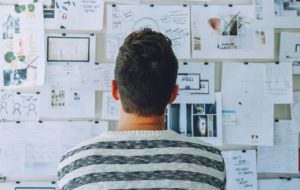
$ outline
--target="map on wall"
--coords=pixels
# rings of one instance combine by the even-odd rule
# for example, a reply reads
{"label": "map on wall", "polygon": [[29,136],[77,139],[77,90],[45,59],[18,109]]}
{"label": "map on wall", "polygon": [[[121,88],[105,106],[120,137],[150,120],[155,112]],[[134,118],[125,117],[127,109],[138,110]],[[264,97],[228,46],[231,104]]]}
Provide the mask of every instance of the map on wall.
{"label": "map on wall", "polygon": [[7,5],[0,5],[0,25],[1,23],[0,32],[1,36],[0,37],[1,41],[0,46],[0,61],[1,65],[0,70],[0,88],[10,89],[15,88],[24,88],[40,86],[44,83],[45,62],[44,39],[44,28],[44,22],[42,16],[42,4],[38,3],[31,3],[27,4]]}
{"label": "map on wall", "polygon": [[274,30],[270,28],[265,28],[259,23],[260,17],[256,15],[255,9],[255,5],[236,5],[232,6],[224,5],[213,5],[207,6],[193,5],[191,10],[192,28],[192,54],[193,58],[199,58],[208,59],[212,58],[223,59],[228,59],[232,58],[239,59],[266,59],[274,57]]}
{"label": "map on wall", "polygon": [[[167,6],[160,5],[162,6],[136,5],[107,5],[107,32],[111,34],[119,34],[119,36],[125,36],[129,34],[134,31],[147,27],[151,28],[164,34],[170,38],[172,42],[172,46],[177,58],[190,58],[190,6],[175,5]],[[108,46],[107,48],[111,50],[113,49],[118,50],[118,48],[113,48]],[[116,51],[114,55],[118,54]],[[116,45],[113,42],[112,45]],[[111,51],[110,54],[113,54]]]}

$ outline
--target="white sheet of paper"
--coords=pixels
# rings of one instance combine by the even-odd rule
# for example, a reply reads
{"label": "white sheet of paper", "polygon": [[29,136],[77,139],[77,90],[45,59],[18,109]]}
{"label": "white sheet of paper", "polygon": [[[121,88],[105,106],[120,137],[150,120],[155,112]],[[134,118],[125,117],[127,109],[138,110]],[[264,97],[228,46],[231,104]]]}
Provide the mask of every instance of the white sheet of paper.
{"label": "white sheet of paper", "polygon": [[261,190],[293,190],[298,189],[296,188],[300,186],[300,179],[294,178],[290,178],[292,179],[262,179],[258,180],[258,189]]}
{"label": "white sheet of paper", "polygon": [[109,59],[115,59],[117,56],[119,52],[119,49],[122,45],[126,36],[125,34],[112,34],[110,33],[106,35],[105,42],[105,48],[106,58]]}
{"label": "white sheet of paper", "polygon": [[291,121],[286,120],[282,120],[278,122],[275,122],[274,127],[274,146],[270,147],[264,146],[258,146],[257,159],[257,168],[258,172],[267,173],[298,173],[298,154],[299,144],[298,142],[299,138],[299,134],[293,126]]}
{"label": "white sheet of paper", "polygon": [[[280,43],[280,60],[283,62],[292,63],[293,65],[293,73],[296,74],[300,74],[300,33],[285,32],[281,32]],[[300,22],[300,18],[299,16],[299,20]],[[300,12],[300,7],[299,10]]]}
{"label": "white sheet of paper", "polygon": [[276,64],[270,63],[266,64],[266,87],[265,89],[267,94],[268,100],[269,98],[273,99],[274,104],[291,104],[293,101],[293,83],[292,66],[290,63],[286,63],[280,62],[282,63]]}
{"label": "white sheet of paper", "polygon": [[46,38],[47,46],[47,63],[50,64],[81,64],[86,66],[91,65],[95,63],[96,45],[96,35],[80,34],[63,34],[65,35],[57,34],[47,34]]}
{"label": "white sheet of paper", "polygon": [[30,176],[56,176],[57,170],[57,165],[61,157],[67,150],[84,141],[94,137],[108,130],[108,122],[94,122],[86,121],[60,122],[44,121],[43,123],[33,122],[9,123],[6,122],[1,124],[0,133],[0,147],[1,151],[0,158],[0,170],[3,175],[11,177]]}
{"label": "white sheet of paper", "polygon": [[174,103],[196,103],[200,102],[209,103],[215,103],[214,90],[214,63],[208,63],[207,65],[204,63],[190,63],[188,64],[179,64],[179,68],[177,78],[177,83],[179,86],[179,93]]}
{"label": "white sheet of paper", "polygon": [[0,92],[0,120],[9,121],[27,121],[34,120],[39,121],[39,117],[40,95],[36,93],[22,93],[4,92]]}
{"label": "white sheet of paper", "polygon": [[103,63],[97,64],[82,65],[74,64],[76,65],[71,64],[65,65],[47,65],[46,70],[46,85],[70,86],[79,86],[91,89],[95,91],[111,91],[111,83],[114,78],[114,72],[115,64],[107,64]]}
{"label": "white sheet of paper", "polygon": [[102,63],[98,64],[95,64],[91,66],[87,67],[81,72],[82,74],[81,79],[83,80],[82,84],[88,86],[89,86],[97,91],[110,91],[111,89],[111,85],[112,81],[114,78],[114,74],[115,64],[109,64]]}
{"label": "white sheet of paper", "polygon": [[58,190],[58,189],[57,185],[52,183],[53,182],[21,182],[18,184],[14,182],[7,182],[3,183],[0,183],[0,189],[3,190]]}
{"label": "white sheet of paper", "polygon": [[98,31],[102,30],[103,26],[104,8],[104,0],[58,0],[54,1],[44,1],[44,11],[45,25],[46,29],[53,30],[62,29],[67,30],[92,31]]}
{"label": "white sheet of paper", "polygon": [[299,1],[287,0],[264,0],[264,5],[268,11],[268,15],[271,20],[271,22],[269,19],[268,25],[269,25],[276,28],[300,28],[300,3]]}
{"label": "white sheet of paper", "polygon": [[224,5],[210,5],[206,7],[202,5],[192,5],[191,9],[192,43],[192,58],[211,59],[251,59],[255,58],[260,59],[274,59],[274,31],[271,27],[267,28],[256,19],[255,12],[255,8],[254,4],[250,5],[236,5],[232,6]]}
{"label": "white sheet of paper", "polygon": [[[42,4],[38,3],[24,4],[22,3],[15,7],[14,5],[0,5],[0,22],[1,26],[0,31],[2,35],[0,49],[0,60],[1,64],[0,71],[0,89],[31,88],[35,88],[44,84],[45,60],[45,53],[44,49],[45,45],[44,38],[44,26]],[[24,6],[25,10],[22,10]]]}
{"label": "white sheet of paper", "polygon": [[240,151],[223,151],[222,153],[226,167],[226,177],[227,181],[226,185],[226,189],[231,190],[257,190],[257,183],[256,162],[256,154],[255,150],[247,150],[246,152]]}
{"label": "white sheet of paper", "polygon": [[173,104],[169,106],[166,118],[167,124],[166,128],[173,130],[178,133],[184,135],[192,137],[199,138],[204,141],[211,144],[219,146],[223,144],[222,135],[223,137],[222,126],[222,106],[221,93],[215,93],[215,103],[198,102],[193,104]]}
{"label": "white sheet of paper", "polygon": [[118,102],[115,100],[113,98],[110,92],[103,92],[102,97],[102,104],[101,119],[106,120],[119,120],[120,116],[120,111],[119,102]]}
{"label": "white sheet of paper", "polygon": [[[145,27],[149,27],[164,34],[169,37],[172,41],[172,46],[177,58],[190,58],[190,6],[174,5],[156,5],[152,7],[148,5],[124,5],[118,4],[113,7],[112,5],[107,5],[107,33],[122,34],[126,36],[132,32]],[[110,43],[114,47],[108,47],[109,51],[109,55],[116,55],[116,53],[112,53],[112,50],[119,50],[116,47],[115,49],[116,43]]]}
{"label": "white sheet of paper", "polygon": [[52,65],[52,64],[46,66],[46,73],[45,86],[50,85],[69,86],[80,86],[82,82],[82,74],[86,67],[88,67],[89,66],[77,65],[70,64],[68,65],[56,65],[58,64]]}
{"label": "white sheet of paper", "polygon": [[96,94],[94,90],[89,88],[81,87],[68,86],[50,85],[51,86],[46,86],[41,89],[41,101],[42,103],[40,109],[40,117],[43,119],[76,119],[80,118],[89,119],[95,119],[95,98]]}
{"label": "white sheet of paper", "polygon": [[1,122],[0,133],[0,172],[3,176],[12,176],[18,174],[23,174],[25,170],[24,171],[25,159],[25,131],[24,127],[20,127],[22,125],[15,122]]}
{"label": "white sheet of paper", "polygon": [[[258,64],[225,63],[223,65],[222,83],[223,111],[223,118],[225,118],[223,122],[224,140],[225,144],[261,145],[273,145],[273,132],[274,110],[274,104],[265,93],[266,75],[266,68],[265,64]],[[268,133],[264,132],[268,130]]]}
{"label": "white sheet of paper", "polygon": [[294,95],[294,101],[292,105],[291,106],[291,111],[292,119],[295,125],[299,132],[300,132],[300,91],[296,91],[298,92],[294,92],[293,97]]}

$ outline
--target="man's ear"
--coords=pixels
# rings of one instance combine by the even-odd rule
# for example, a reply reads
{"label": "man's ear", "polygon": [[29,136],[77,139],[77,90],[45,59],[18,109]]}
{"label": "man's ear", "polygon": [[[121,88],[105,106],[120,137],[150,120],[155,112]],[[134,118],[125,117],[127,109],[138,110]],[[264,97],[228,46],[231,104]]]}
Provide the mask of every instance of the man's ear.
{"label": "man's ear", "polygon": [[174,102],[178,94],[179,88],[179,86],[177,85],[175,85],[172,91],[171,97],[170,98],[168,102],[168,104],[170,104]]}
{"label": "man's ear", "polygon": [[116,80],[112,80],[112,87],[111,85],[112,96],[114,99],[118,101],[120,99],[119,96],[119,92]]}

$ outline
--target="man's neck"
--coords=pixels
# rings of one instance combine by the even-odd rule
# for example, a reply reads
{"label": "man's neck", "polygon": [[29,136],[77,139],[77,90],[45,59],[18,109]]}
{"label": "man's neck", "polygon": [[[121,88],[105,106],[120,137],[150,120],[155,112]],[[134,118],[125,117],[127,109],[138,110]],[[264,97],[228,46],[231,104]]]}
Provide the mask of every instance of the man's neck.
{"label": "man's neck", "polygon": [[116,130],[121,131],[140,130],[164,130],[165,128],[164,123],[165,125],[165,119],[164,115],[160,116],[148,116],[150,117],[139,116],[135,114],[131,114],[123,112],[122,111],[121,115],[118,129]]}

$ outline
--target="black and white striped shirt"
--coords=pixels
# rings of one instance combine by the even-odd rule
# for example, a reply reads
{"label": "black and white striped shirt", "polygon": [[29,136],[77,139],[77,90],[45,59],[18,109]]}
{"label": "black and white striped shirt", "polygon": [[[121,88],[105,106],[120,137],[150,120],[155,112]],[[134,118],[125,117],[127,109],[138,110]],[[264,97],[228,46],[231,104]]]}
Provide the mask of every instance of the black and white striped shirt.
{"label": "black and white striped shirt", "polygon": [[224,189],[225,183],[225,168],[221,152],[216,148],[197,139],[182,136],[172,131],[134,131],[116,132],[108,132],[75,147],[63,156],[58,169],[58,183],[61,190],[127,190],[188,190],[217,190]]}

